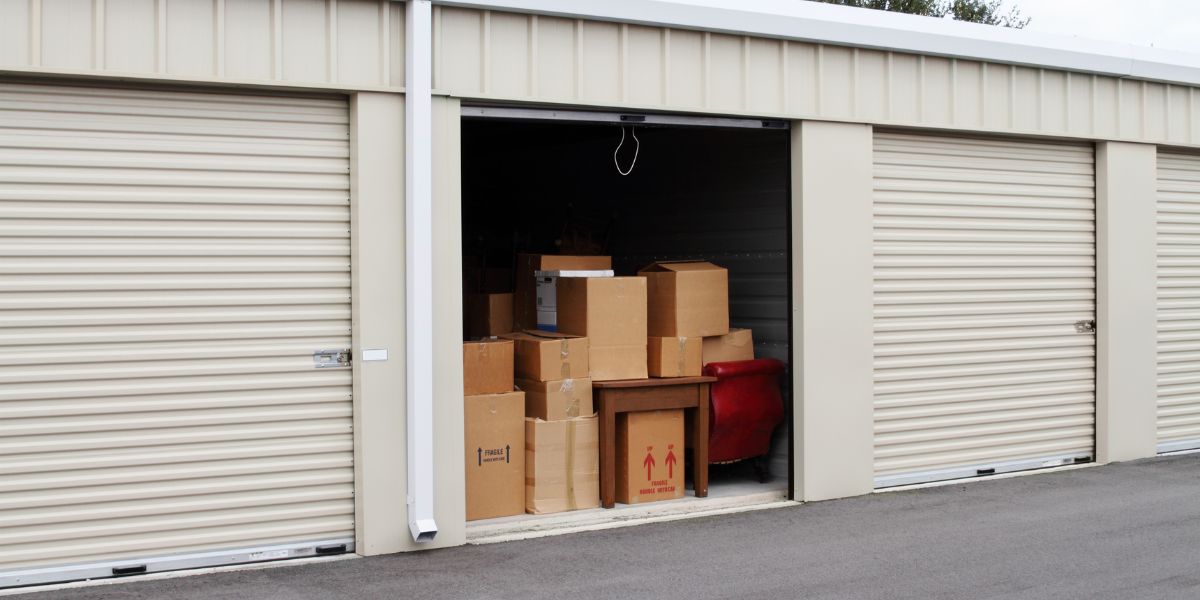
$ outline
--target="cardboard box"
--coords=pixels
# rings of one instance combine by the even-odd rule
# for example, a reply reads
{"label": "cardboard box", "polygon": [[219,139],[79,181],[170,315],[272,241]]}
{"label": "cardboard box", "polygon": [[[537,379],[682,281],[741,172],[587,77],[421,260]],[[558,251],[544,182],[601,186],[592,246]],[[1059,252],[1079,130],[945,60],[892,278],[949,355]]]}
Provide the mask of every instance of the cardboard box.
{"label": "cardboard box", "polygon": [[473,338],[495,336],[513,332],[513,293],[507,293],[468,294],[465,306],[467,315],[466,330],[468,336]]}
{"label": "cardboard box", "polygon": [[686,337],[656,337],[650,336],[648,340],[648,374],[652,377],[678,377],[697,376],[701,375],[702,366],[701,362],[702,342],[704,338]]}
{"label": "cardboard box", "polygon": [[536,293],[536,321],[538,330],[557,331],[557,280],[562,277],[613,277],[615,273],[611,270],[556,270],[552,271],[535,271]]}
{"label": "cardboard box", "polygon": [[525,466],[525,510],[533,515],[599,507],[599,454],[597,417],[593,415],[560,421],[525,420],[526,449]]}
{"label": "cardboard box", "polygon": [[516,386],[525,393],[525,417],[551,421],[562,420],[594,414],[591,381],[588,377],[544,382],[526,379],[516,379]]}
{"label": "cardboard box", "polygon": [[542,381],[585,378],[589,377],[589,343],[587,338],[563,333],[532,330],[505,334],[503,338],[512,340],[515,345],[515,371],[518,378]]}
{"label": "cardboard box", "polygon": [[684,495],[684,417],[682,409],[671,410],[619,413],[617,427],[617,502],[631,504],[679,498]]}
{"label": "cardboard box", "polygon": [[514,301],[514,330],[536,329],[536,291],[535,272],[540,271],[565,270],[612,270],[611,256],[585,256],[518,254],[515,274]]}
{"label": "cardboard box", "polygon": [[472,520],[522,514],[525,508],[525,454],[524,395],[521,391],[499,394],[464,396],[466,519]]}
{"label": "cardboard box", "polygon": [[510,339],[489,339],[476,342],[463,342],[463,355],[464,395],[470,396],[482,394],[493,394],[511,392],[513,388],[514,344]]}
{"label": "cardboard box", "polygon": [[723,335],[729,331],[728,270],[708,262],[697,261],[693,262],[661,262],[652,264],[639,271],[639,275],[647,278],[648,294],[648,335],[662,337],[697,337]]}
{"label": "cardboard box", "polygon": [[559,331],[588,337],[590,376],[593,381],[647,378],[647,362],[646,279],[641,277],[614,277],[610,278],[561,278],[558,283],[558,317]]}
{"label": "cardboard box", "polygon": [[747,360],[754,360],[754,349],[751,329],[731,329],[728,334],[722,336],[704,337],[702,347],[702,364],[706,365],[711,362],[721,362]]}

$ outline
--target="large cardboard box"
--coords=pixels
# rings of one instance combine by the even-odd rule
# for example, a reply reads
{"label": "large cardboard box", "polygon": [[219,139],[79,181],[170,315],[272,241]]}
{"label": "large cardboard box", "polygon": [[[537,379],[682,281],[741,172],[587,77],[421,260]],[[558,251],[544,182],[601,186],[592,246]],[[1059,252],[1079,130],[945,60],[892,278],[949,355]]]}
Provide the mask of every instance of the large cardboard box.
{"label": "large cardboard box", "polygon": [[514,330],[536,329],[536,289],[535,272],[540,271],[565,270],[612,270],[611,256],[586,256],[518,254],[515,273],[514,302]]}
{"label": "large cardboard box", "polygon": [[547,382],[526,379],[516,379],[516,386],[526,394],[525,403],[526,409],[525,416],[550,421],[564,420],[593,414],[592,386],[590,378],[567,379]]}
{"label": "large cardboard box", "polygon": [[589,344],[587,338],[558,332],[550,332],[531,330],[506,334],[502,338],[513,340],[515,347],[515,373],[518,378],[542,381],[585,378],[589,376]]}
{"label": "large cardboard box", "polygon": [[513,293],[477,293],[467,295],[465,305],[467,317],[466,323],[468,336],[473,338],[495,336],[513,332]]}
{"label": "large cardboard box", "polygon": [[689,262],[661,262],[652,264],[642,269],[638,274],[647,278],[648,294],[648,331],[650,336],[669,337],[697,337],[723,335],[729,331],[728,274],[726,269],[705,261]]}
{"label": "large cardboard box", "polygon": [[631,504],[679,498],[684,495],[684,418],[682,409],[671,410],[619,413],[617,427],[617,480],[616,501]]}
{"label": "large cardboard box", "polygon": [[751,329],[731,329],[728,334],[721,336],[705,337],[702,346],[702,364],[706,365],[711,362],[722,362],[748,360],[754,359],[754,351],[752,333]]}
{"label": "large cardboard box", "polygon": [[597,417],[593,415],[558,421],[527,419],[525,423],[526,448],[525,499],[525,510],[533,515],[599,507],[599,457]]}
{"label": "large cardboard box", "polygon": [[558,283],[558,313],[559,331],[588,337],[590,376],[593,381],[647,378],[647,312],[646,279],[641,277],[613,277],[609,278],[561,278]]}
{"label": "large cardboard box", "polygon": [[472,395],[464,397],[466,516],[467,520],[491,518],[524,513],[525,504],[525,459],[524,394],[518,391],[500,394]]}
{"label": "large cardboard box", "polygon": [[463,353],[464,395],[490,394],[511,392],[513,388],[514,344],[510,339],[489,339],[475,342],[463,342]]}
{"label": "large cardboard box", "polygon": [[701,361],[702,342],[704,338],[686,337],[656,337],[650,336],[648,340],[648,374],[652,377],[677,377],[700,376],[702,368]]}

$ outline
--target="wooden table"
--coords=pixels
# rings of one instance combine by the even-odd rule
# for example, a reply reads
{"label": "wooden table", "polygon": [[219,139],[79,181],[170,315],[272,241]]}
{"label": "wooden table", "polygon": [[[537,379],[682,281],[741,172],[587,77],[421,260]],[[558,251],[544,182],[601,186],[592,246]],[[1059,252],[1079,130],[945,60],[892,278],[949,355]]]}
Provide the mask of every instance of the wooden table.
{"label": "wooden table", "polygon": [[693,436],[693,478],[695,497],[706,497],[708,489],[709,383],[716,382],[717,377],[659,378],[592,382],[599,423],[600,461],[600,486],[602,507],[611,508],[615,505],[616,485],[616,417],[618,413],[679,409],[687,409]]}

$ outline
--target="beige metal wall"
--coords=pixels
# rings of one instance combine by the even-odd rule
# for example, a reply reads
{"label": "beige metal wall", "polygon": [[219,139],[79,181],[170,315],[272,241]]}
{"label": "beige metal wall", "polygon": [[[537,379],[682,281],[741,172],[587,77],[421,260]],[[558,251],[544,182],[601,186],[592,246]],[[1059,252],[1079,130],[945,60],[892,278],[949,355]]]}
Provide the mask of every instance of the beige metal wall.
{"label": "beige metal wall", "polygon": [[403,87],[404,4],[388,0],[6,0],[0,3],[0,71],[116,76],[197,81],[261,83],[355,89],[393,89]]}
{"label": "beige metal wall", "polygon": [[995,132],[1200,145],[1200,97],[1193,88],[1057,71],[826,45],[603,22],[443,7],[434,7],[434,87],[460,97],[830,120]]}

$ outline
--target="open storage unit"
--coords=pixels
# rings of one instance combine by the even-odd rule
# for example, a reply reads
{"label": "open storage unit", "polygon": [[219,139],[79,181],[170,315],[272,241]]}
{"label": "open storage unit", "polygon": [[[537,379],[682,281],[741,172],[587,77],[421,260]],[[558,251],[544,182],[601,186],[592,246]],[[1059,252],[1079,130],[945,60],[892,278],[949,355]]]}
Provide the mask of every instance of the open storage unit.
{"label": "open storage unit", "polygon": [[[755,357],[791,361],[789,134],[786,122],[736,119],[700,119],[658,115],[627,115],[464,106],[462,129],[462,226],[465,290],[504,287],[518,253],[611,256],[616,275],[634,275],[644,265],[663,260],[707,260],[729,270],[730,327],[753,330]],[[660,504],[680,504],[682,511],[699,510],[745,497],[753,501],[783,500],[790,495],[788,418],[775,430],[769,464],[770,480],[761,484],[750,462],[711,465],[710,499],[694,498],[690,480],[685,498]],[[534,514],[474,523],[472,530],[520,529]],[[791,377],[787,373],[779,380],[789,415]],[[595,509],[582,519],[602,521],[604,509]],[[633,507],[618,504],[612,518]],[[481,270],[492,275],[481,281]],[[647,505],[654,512],[663,506]]]}

